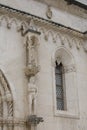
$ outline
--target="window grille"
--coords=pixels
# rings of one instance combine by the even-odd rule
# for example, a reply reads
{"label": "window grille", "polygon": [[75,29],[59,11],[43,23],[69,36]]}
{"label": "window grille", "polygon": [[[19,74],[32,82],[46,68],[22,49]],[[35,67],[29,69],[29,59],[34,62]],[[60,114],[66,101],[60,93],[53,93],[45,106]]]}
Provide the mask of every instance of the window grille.
{"label": "window grille", "polygon": [[64,110],[64,100],[63,87],[63,75],[62,70],[63,72],[63,66],[61,62],[58,66],[58,63],[56,62],[55,72],[56,80],[56,98],[57,110]]}

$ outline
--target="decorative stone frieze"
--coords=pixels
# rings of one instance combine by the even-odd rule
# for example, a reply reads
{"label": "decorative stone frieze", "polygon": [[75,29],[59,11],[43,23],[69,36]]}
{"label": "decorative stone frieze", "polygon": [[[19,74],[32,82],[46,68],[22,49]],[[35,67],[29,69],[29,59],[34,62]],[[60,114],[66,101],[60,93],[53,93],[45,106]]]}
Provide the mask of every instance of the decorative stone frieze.
{"label": "decorative stone frieze", "polygon": [[[65,43],[68,43],[69,47],[72,48],[73,44],[77,46],[75,47],[79,50],[81,46],[82,45],[83,45],[85,40],[87,39],[86,35],[81,34],[81,33],[70,30],[63,27],[57,27],[53,24],[50,23],[38,18],[36,18],[33,16],[33,21],[31,16],[23,15],[25,16],[22,16],[21,15],[19,16],[20,15],[16,12],[17,13],[11,12],[13,16],[11,18],[8,13],[6,15],[6,9],[4,14],[3,16],[3,12],[0,16],[0,25],[2,25],[3,21],[5,21],[7,25],[6,25],[9,30],[11,28],[14,23],[16,28],[16,29],[18,32],[22,31],[20,32],[24,34],[22,34],[23,36],[28,28],[33,28],[31,29],[38,31],[36,32],[41,32],[44,36],[45,40],[48,41],[50,36],[51,36],[52,39],[54,44],[58,45],[58,39],[60,39],[61,43],[61,45],[65,45]],[[21,27],[23,27],[23,30],[21,30]],[[1,8],[0,10],[1,12]],[[3,11],[4,13],[4,10]]]}
{"label": "decorative stone frieze", "polygon": [[12,118],[5,119],[1,118],[3,119],[0,119],[0,126],[1,124],[5,125],[3,124],[9,125],[20,126],[24,125],[25,126],[27,121],[25,120],[27,119],[21,119],[17,118],[11,119]]}
{"label": "decorative stone frieze", "polygon": [[[28,27],[29,27],[29,21],[32,21],[32,16],[33,18],[33,22],[38,25],[40,26],[41,25],[45,27],[43,28],[47,28],[44,26],[48,26],[50,30],[50,27],[54,30],[58,32],[58,31],[62,31],[66,33],[67,32],[69,34],[75,35],[79,37],[84,37],[83,34],[80,33],[73,30],[70,30],[66,28],[60,26],[56,26],[56,25],[50,22],[40,18],[30,15],[29,15],[26,13],[22,15],[22,13],[18,12],[15,10],[13,12],[13,10],[9,8],[10,9],[5,8],[1,8],[0,6],[0,10],[1,14],[0,15],[1,15],[0,24],[4,19],[6,21],[8,29],[9,28],[11,27],[14,22],[17,27],[17,30],[19,30],[19,27],[20,29],[22,24],[25,28]],[[34,29],[38,30],[38,27],[34,25],[33,28],[36,28]],[[11,15],[10,17],[9,15],[9,10]]]}

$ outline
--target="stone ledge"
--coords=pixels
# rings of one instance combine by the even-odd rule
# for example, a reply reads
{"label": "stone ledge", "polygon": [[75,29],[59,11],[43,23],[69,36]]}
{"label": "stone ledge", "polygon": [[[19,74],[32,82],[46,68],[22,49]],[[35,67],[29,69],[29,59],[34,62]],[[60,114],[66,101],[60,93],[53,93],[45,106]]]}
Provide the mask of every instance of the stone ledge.
{"label": "stone ledge", "polygon": [[57,110],[54,112],[54,116],[58,117],[69,118],[76,119],[80,119],[80,117],[79,113],[75,114],[72,113],[68,111],[63,111]]}
{"label": "stone ledge", "polygon": [[29,66],[27,67],[26,67],[24,71],[25,71],[25,75],[29,77],[34,76],[39,72],[40,68],[39,66],[30,66],[32,67]]}

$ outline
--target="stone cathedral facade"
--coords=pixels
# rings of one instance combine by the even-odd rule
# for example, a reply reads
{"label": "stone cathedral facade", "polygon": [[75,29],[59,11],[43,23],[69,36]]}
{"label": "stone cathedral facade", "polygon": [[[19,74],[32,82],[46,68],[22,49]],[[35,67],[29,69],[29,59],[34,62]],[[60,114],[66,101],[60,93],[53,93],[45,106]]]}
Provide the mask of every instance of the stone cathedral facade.
{"label": "stone cathedral facade", "polygon": [[0,0],[0,130],[64,130],[87,130],[87,73],[87,0],[23,0]]}

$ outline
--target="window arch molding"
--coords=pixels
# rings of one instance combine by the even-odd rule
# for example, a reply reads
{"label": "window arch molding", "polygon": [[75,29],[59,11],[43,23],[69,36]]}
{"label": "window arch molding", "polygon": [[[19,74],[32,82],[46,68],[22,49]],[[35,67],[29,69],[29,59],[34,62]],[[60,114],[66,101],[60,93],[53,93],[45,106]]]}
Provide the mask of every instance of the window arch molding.
{"label": "window arch molding", "polygon": [[[58,59],[60,63],[61,61],[64,66],[66,66],[72,64],[76,65],[75,64],[75,60],[73,55],[72,54],[67,48],[63,47],[59,47],[56,49],[55,50],[52,56],[52,57],[54,64],[56,59],[58,62]],[[67,59],[67,60],[66,61],[66,59]]]}
{"label": "window arch molding", "polygon": [[[61,47],[57,48],[54,52],[54,53],[52,57],[52,69],[53,79],[52,77],[53,81],[53,93],[54,97],[53,95],[54,98],[53,102],[55,103],[53,103],[54,107],[54,115],[57,116],[69,117],[74,118],[79,118],[79,112],[78,97],[78,91],[77,87],[76,74],[76,66],[75,62],[74,57],[70,51],[64,47]],[[65,110],[61,111],[62,110],[57,110],[56,97],[56,86],[55,77],[56,79],[55,74],[55,61],[59,62],[58,63],[58,64],[62,63],[64,70],[63,68],[64,77],[63,81],[64,97],[64,102],[66,107]]]}

